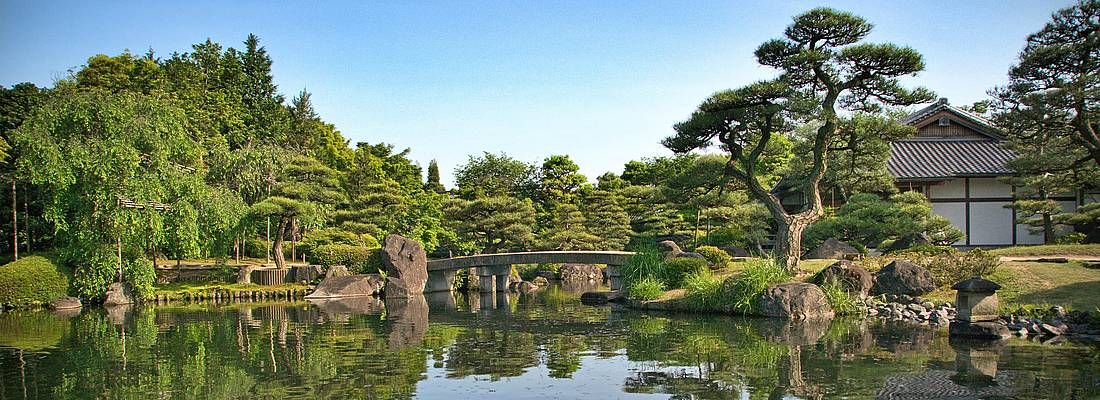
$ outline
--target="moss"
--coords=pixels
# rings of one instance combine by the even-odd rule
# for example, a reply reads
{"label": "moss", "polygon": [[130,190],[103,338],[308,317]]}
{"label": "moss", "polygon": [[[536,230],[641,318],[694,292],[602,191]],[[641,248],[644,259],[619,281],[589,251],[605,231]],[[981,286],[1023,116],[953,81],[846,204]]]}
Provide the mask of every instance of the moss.
{"label": "moss", "polygon": [[0,305],[11,306],[29,306],[45,304],[53,300],[68,294],[71,272],[58,266],[48,258],[41,256],[30,256],[8,264],[0,266]]}

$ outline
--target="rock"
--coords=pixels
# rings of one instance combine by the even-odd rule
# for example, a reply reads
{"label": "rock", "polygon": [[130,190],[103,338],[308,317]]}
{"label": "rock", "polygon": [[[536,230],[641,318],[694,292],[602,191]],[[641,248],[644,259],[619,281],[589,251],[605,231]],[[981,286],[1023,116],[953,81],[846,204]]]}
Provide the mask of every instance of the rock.
{"label": "rock", "polygon": [[736,258],[743,257],[750,257],[749,253],[744,249],[736,246],[727,246],[722,248],[725,252],[731,256]]}
{"label": "rock", "polygon": [[674,254],[683,253],[682,249],[678,245],[678,244],[673,241],[669,240],[658,242],[658,246],[662,253],[670,253]]}
{"label": "rock", "polygon": [[131,286],[127,283],[117,283],[117,282],[109,285],[107,290],[106,297],[103,304],[106,306],[130,304],[134,303]]}
{"label": "rock", "polygon": [[816,248],[807,253],[804,258],[811,259],[847,259],[857,257],[861,254],[859,251],[846,243],[833,238],[829,238]]}
{"label": "rock", "polygon": [[1057,306],[1052,306],[1049,311],[1056,318],[1064,318],[1068,315],[1064,307],[1055,305]]}
{"label": "rock", "polygon": [[251,278],[252,272],[258,267],[254,265],[245,265],[238,268],[237,281],[236,279],[237,284],[252,284]]}
{"label": "rock", "polygon": [[330,276],[325,278],[320,284],[318,284],[313,292],[304,298],[308,299],[334,298],[362,296],[370,296],[378,294],[384,285],[382,277],[378,274],[360,274],[358,275]]}
{"label": "rock", "polygon": [[535,272],[536,278],[540,277],[547,281],[551,281],[558,280],[557,274],[553,271],[544,270],[540,270]]}
{"label": "rock", "polygon": [[540,287],[531,282],[522,281],[518,282],[514,282],[509,285],[509,290],[513,292],[522,293],[530,293],[540,289]]}
{"label": "rock", "polygon": [[602,272],[598,266],[586,264],[564,264],[559,271],[562,280],[575,283],[580,282],[601,282],[603,277]]}
{"label": "rock", "polygon": [[995,340],[1007,338],[1011,336],[1009,330],[1005,325],[995,322],[986,321],[978,322],[969,322],[956,320],[950,322],[949,329],[950,336],[971,338],[978,339],[986,339]]}
{"label": "rock", "polygon": [[1065,329],[1062,327],[1044,323],[1039,325],[1040,331],[1045,334],[1055,336],[1059,336],[1065,334]]}
{"label": "rock", "polygon": [[323,271],[321,267],[317,265],[306,265],[304,266],[298,266],[292,267],[293,281],[298,282],[310,282],[321,277],[323,275]]}
{"label": "rock", "polygon": [[78,309],[82,307],[81,302],[79,298],[66,296],[67,297],[61,297],[53,300],[49,303],[49,307],[54,310],[65,310]]}
{"label": "rock", "polygon": [[676,254],[669,257],[670,258],[695,258],[705,260],[707,259],[704,256],[699,253],[693,252],[681,252]]}
{"label": "rock", "polygon": [[851,261],[843,260],[835,263],[824,269],[814,277],[813,282],[819,285],[823,285],[829,282],[835,282],[850,293],[862,296],[867,295],[873,285],[873,279],[870,273],[866,270],[860,267],[853,265]]}
{"label": "rock", "polygon": [[1084,267],[1090,269],[1100,269],[1100,261],[1084,261],[1083,264]]}
{"label": "rock", "polygon": [[536,276],[531,282],[536,285],[539,286],[548,286],[549,282],[545,277],[541,276]]}
{"label": "rock", "polygon": [[888,253],[911,248],[918,246],[927,246],[933,244],[928,236],[922,232],[918,234],[910,235],[900,238],[889,245],[884,251]]}
{"label": "rock", "polygon": [[341,265],[336,265],[338,266],[333,266],[329,267],[326,273],[326,279],[330,277],[334,277],[347,276],[351,275],[345,266]]}
{"label": "rock", "polygon": [[889,293],[907,295],[922,295],[932,292],[935,288],[931,272],[924,268],[908,261],[895,260],[882,269],[876,276],[872,292],[877,294],[882,293]]}
{"label": "rock", "polygon": [[818,286],[808,283],[784,283],[769,287],[758,299],[760,314],[764,316],[798,320],[827,319],[834,317],[834,312],[827,300],[823,291]]}
{"label": "rock", "polygon": [[935,308],[935,304],[929,301],[925,301],[920,304],[920,305],[925,308],[927,309],[931,309]]}
{"label": "rock", "polygon": [[1053,257],[1049,258],[1040,258],[1036,261],[1038,262],[1043,263],[1067,263],[1070,261],[1068,258],[1062,257]]}
{"label": "rock", "polygon": [[588,305],[597,305],[606,304],[612,302],[616,302],[622,299],[620,292],[604,292],[601,291],[597,292],[586,292],[581,295],[581,303]]}
{"label": "rock", "polygon": [[920,304],[912,303],[907,305],[907,308],[912,311],[918,313],[924,312],[926,311],[925,307],[921,306]]}
{"label": "rock", "polygon": [[384,290],[385,298],[406,298],[423,294],[427,279],[427,256],[420,243],[396,234],[391,234],[385,237],[381,252],[383,264],[386,268],[386,282]]}

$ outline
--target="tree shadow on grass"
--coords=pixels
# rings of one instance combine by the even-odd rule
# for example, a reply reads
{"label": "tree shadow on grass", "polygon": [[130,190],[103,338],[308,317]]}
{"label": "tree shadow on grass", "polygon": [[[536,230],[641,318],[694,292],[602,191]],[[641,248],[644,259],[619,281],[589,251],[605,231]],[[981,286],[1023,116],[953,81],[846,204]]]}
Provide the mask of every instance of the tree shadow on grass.
{"label": "tree shadow on grass", "polygon": [[1024,304],[1040,304],[1061,305],[1076,310],[1093,311],[1100,307],[1100,281],[1086,281],[1056,287],[1049,289],[1019,295],[1013,302]]}

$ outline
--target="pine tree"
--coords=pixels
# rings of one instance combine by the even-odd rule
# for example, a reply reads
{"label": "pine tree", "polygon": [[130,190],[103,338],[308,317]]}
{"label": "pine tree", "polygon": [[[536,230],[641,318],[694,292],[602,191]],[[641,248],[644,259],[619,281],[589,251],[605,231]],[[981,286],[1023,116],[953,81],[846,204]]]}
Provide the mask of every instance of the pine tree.
{"label": "pine tree", "polygon": [[568,203],[561,203],[555,207],[549,230],[542,235],[545,239],[539,244],[540,248],[547,250],[596,250],[604,240],[590,233],[586,226],[586,218],[576,205]]}
{"label": "pine tree", "polygon": [[601,190],[596,190],[586,200],[586,219],[585,226],[590,233],[601,239],[596,246],[596,250],[622,251],[629,242],[633,233],[630,224],[630,217],[620,204],[621,199],[612,192]]}
{"label": "pine tree", "polygon": [[425,190],[437,193],[444,193],[446,190],[440,181],[440,173],[437,161],[434,159],[430,161],[427,174],[427,182],[425,186]]}

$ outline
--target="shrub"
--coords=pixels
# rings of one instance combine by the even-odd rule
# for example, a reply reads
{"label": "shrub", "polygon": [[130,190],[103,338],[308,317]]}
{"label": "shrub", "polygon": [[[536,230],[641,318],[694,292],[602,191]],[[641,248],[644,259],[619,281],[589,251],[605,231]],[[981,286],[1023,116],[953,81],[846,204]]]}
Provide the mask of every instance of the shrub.
{"label": "shrub", "polygon": [[836,238],[854,246],[871,247],[887,241],[925,233],[936,244],[950,244],[962,239],[963,232],[952,226],[946,218],[933,213],[931,204],[922,194],[915,192],[898,193],[887,200],[873,194],[853,194],[846,203],[837,210],[835,216],[823,219],[809,228],[804,235],[804,245],[808,248],[815,247],[828,238]]}
{"label": "shrub", "polygon": [[733,309],[747,314],[752,311],[757,297],[772,285],[789,281],[791,277],[784,267],[771,257],[763,259],[754,259],[747,262],[745,267],[740,274],[729,278],[723,285],[724,289],[728,294]]}
{"label": "shrub", "polygon": [[910,256],[914,255],[919,256],[933,256],[954,254],[958,252],[956,249],[950,246],[943,246],[929,245],[920,245],[896,251],[891,253],[896,256]]}
{"label": "shrub", "polygon": [[723,250],[713,246],[700,246],[694,250],[706,258],[707,262],[717,268],[725,268],[729,263],[733,261],[733,257]]}
{"label": "shrub", "polygon": [[655,277],[645,277],[638,280],[632,281],[627,288],[627,294],[632,299],[643,301],[654,300],[663,295],[665,288],[665,284]]}
{"label": "shrub", "polygon": [[30,256],[8,264],[0,266],[0,306],[23,306],[44,304],[57,298],[67,295],[69,287],[69,272],[58,267],[51,260],[41,256]]}
{"label": "shrub", "polygon": [[684,279],[683,287],[686,291],[684,299],[687,304],[693,309],[703,311],[719,311],[723,308],[726,299],[723,295],[722,285],[722,281],[714,277],[708,272],[687,275]]}
{"label": "shrub", "polygon": [[694,274],[700,274],[708,272],[707,260],[697,258],[677,257],[665,261],[663,271],[661,278],[669,288],[681,288],[686,276]]}
{"label": "shrub", "polygon": [[851,294],[841,285],[834,281],[830,281],[821,286],[821,287],[830,305],[838,315],[843,315],[855,313],[858,309],[857,299]]}
{"label": "shrub", "polygon": [[933,274],[934,282],[937,286],[948,286],[965,279],[975,276],[988,276],[994,273],[1000,264],[999,256],[991,252],[979,249],[972,250],[968,252],[960,252],[952,248],[937,246],[924,246],[880,257],[866,258],[855,263],[864,268],[873,273],[895,260],[904,260],[912,262],[929,270]]}
{"label": "shrub", "polygon": [[1055,239],[1055,244],[1067,245],[1074,244],[1079,244],[1083,243],[1086,237],[1085,233],[1077,232],[1071,232],[1064,235],[1060,236]]}
{"label": "shrub", "polygon": [[309,256],[311,262],[319,264],[326,267],[338,265],[344,265],[351,273],[373,273],[383,269],[378,267],[381,266],[381,257],[379,249],[371,249],[359,246],[342,244],[328,244],[317,247]]}

